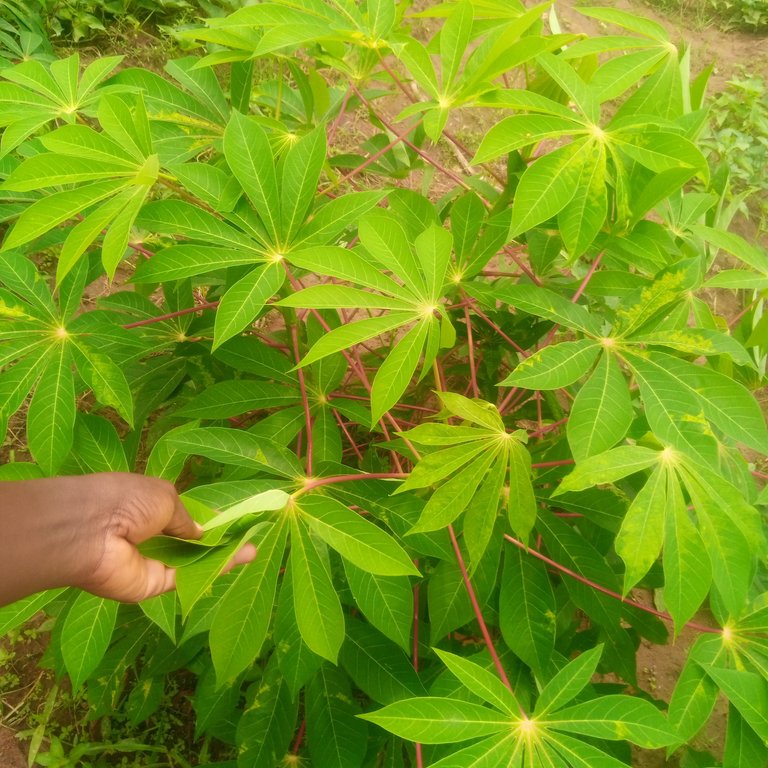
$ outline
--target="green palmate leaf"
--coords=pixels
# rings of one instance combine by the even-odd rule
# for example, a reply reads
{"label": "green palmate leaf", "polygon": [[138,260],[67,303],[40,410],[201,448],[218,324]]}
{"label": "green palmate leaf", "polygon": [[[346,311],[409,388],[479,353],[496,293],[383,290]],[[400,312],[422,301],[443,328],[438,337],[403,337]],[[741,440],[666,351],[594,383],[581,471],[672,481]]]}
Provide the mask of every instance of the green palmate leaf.
{"label": "green palmate leaf", "polygon": [[606,219],[608,207],[608,198],[606,180],[606,154],[603,144],[597,141],[589,143],[590,154],[583,163],[573,199],[558,213],[558,224],[563,241],[572,259],[579,257],[587,250],[599,233]]}
{"label": "green palmate leaf", "polygon": [[414,39],[410,39],[405,45],[397,49],[396,54],[404,64],[410,74],[433,100],[438,98],[439,88],[433,64],[428,52],[421,43]]}
{"label": "green palmate leaf", "polygon": [[659,370],[663,369],[673,376],[678,386],[688,388],[697,399],[705,416],[730,437],[762,452],[768,451],[768,431],[763,414],[753,395],[736,381],[708,367],[694,364],[662,353],[653,352],[648,358],[649,364]]}
{"label": "green palmate leaf", "polygon": [[659,451],[639,446],[626,445],[591,457],[583,461],[567,476],[563,479],[553,495],[558,495],[566,492],[584,490],[598,484],[611,483],[652,466],[658,462],[661,455]]}
{"label": "green palmate leaf", "polygon": [[570,662],[553,677],[542,690],[536,703],[535,714],[538,718],[548,713],[555,712],[563,707],[576,697],[589,683],[597,668],[602,652],[603,646],[599,645],[586,651]]}
{"label": "green palmate leaf", "polygon": [[346,639],[341,652],[340,663],[349,674],[356,685],[375,701],[381,704],[387,704],[416,695],[426,695],[426,692],[406,653],[371,627],[358,621],[353,620],[348,622]]}
{"label": "green palmate leaf", "polygon": [[455,80],[471,35],[473,19],[473,12],[472,3],[466,0],[457,4],[443,26],[440,33],[441,74],[442,92],[447,94],[450,86]]}
{"label": "green palmate leaf", "polygon": [[768,684],[765,679],[758,674],[742,670],[730,670],[712,666],[705,666],[706,672],[715,682],[724,693],[746,722],[755,732],[765,744],[768,740]]}
{"label": "green palmate leaf", "polygon": [[245,708],[237,726],[237,740],[239,747],[239,764],[256,766],[277,765],[288,751],[294,731],[297,717],[298,701],[292,699],[289,689],[280,674],[276,664],[269,664],[262,680],[253,684],[246,701]]}
{"label": "green palmate leaf", "polygon": [[250,665],[259,654],[270,624],[279,571],[282,563],[288,530],[287,523],[284,518],[279,518],[266,535],[261,538],[255,561],[243,567],[221,601],[213,618],[209,639],[213,663],[219,685],[233,679]]}
{"label": "green palmate leaf", "polygon": [[667,609],[674,619],[676,633],[680,632],[685,624],[697,611],[709,590],[712,580],[712,569],[706,548],[699,532],[691,519],[677,479],[672,473],[668,473],[669,483],[667,494],[668,505],[665,524],[663,561],[665,578],[664,601]]}
{"label": "green palmate leaf", "polygon": [[302,138],[288,150],[282,162],[281,175],[281,234],[284,243],[291,242],[304,221],[309,210],[316,192],[320,173],[325,162],[327,147],[324,128],[320,126]]}
{"label": "green palmate leaf", "polygon": [[304,519],[314,533],[356,566],[371,573],[384,576],[419,575],[418,571],[407,554],[394,539],[379,528],[335,499],[323,496],[308,496],[301,499],[299,503]]}
{"label": "green palmate leaf", "polygon": [[219,462],[247,468],[293,479],[303,477],[303,469],[293,453],[271,440],[249,432],[215,427],[210,428],[191,429],[187,432],[178,433],[168,440],[171,447],[189,454],[202,455]]}
{"label": "green palmate leaf", "polygon": [[361,220],[359,227],[360,241],[372,257],[386,270],[390,271],[403,282],[406,291],[425,301],[431,300],[425,281],[414,256],[406,232],[396,219],[379,213],[370,213]]}
{"label": "green palmate leaf", "polygon": [[626,132],[611,134],[622,152],[645,167],[657,173],[684,166],[691,168],[691,175],[699,174],[705,182],[709,174],[707,163],[700,151],[691,141],[674,133],[650,130],[646,127],[640,132]]}
{"label": "green palmate leaf", "polygon": [[77,596],[65,618],[62,633],[61,650],[65,666],[72,682],[73,689],[78,689],[100,662],[108,647],[116,621],[118,603],[82,592]]}
{"label": "green palmate leaf", "polygon": [[[754,574],[754,547],[740,527],[740,521],[734,521],[716,499],[711,498],[708,486],[702,486],[697,479],[686,471],[683,478],[695,510],[705,547],[711,561],[713,582],[729,614],[735,616],[741,613]],[[737,493],[732,493],[733,497],[738,497]]]}
{"label": "green palmate leaf", "polygon": [[508,713],[514,720],[520,716],[522,710],[512,691],[501,682],[497,675],[482,667],[460,656],[435,649],[438,656],[452,674],[470,691],[500,710]]}
{"label": "green palmate leaf", "polygon": [[438,303],[443,295],[444,284],[450,260],[453,243],[453,236],[441,226],[433,225],[418,236],[414,242],[414,248],[424,274],[427,285],[427,294],[433,302]]}
{"label": "green palmate leaf", "polygon": [[304,224],[294,239],[294,245],[300,244],[323,246],[332,242],[347,229],[355,225],[360,218],[382,200],[386,193],[382,190],[372,190],[364,192],[354,192],[335,198],[314,211],[309,221]]}
{"label": "green palmate leaf", "polygon": [[700,637],[688,657],[677,681],[669,703],[669,724],[676,732],[681,743],[691,740],[704,726],[709,719],[715,707],[719,690],[717,685],[706,673],[701,664],[702,656],[701,649],[707,646],[714,647],[713,653],[717,655],[722,648],[718,638]]}
{"label": "green palmate leaf", "polygon": [[686,229],[718,249],[722,249],[732,254],[754,269],[764,274],[768,272],[768,255],[759,247],[750,243],[736,233],[729,232],[699,224],[689,224]]}
{"label": "green palmate leaf", "polygon": [[574,739],[561,733],[549,735],[548,746],[552,747],[554,753],[550,759],[555,755],[562,756],[572,768],[626,768],[626,763],[618,760],[599,749],[586,742]]}
{"label": "green palmate leaf", "polygon": [[303,367],[315,362],[327,356],[344,350],[394,329],[402,325],[408,324],[418,318],[411,313],[393,313],[384,316],[369,318],[351,323],[332,330],[320,338],[299,363]]}
{"label": "green palmate leaf", "polygon": [[37,614],[48,604],[54,600],[64,592],[64,588],[44,591],[0,608],[0,636],[4,636],[12,630],[19,626]]}
{"label": "green palmate leaf", "polygon": [[175,592],[168,592],[143,601],[139,605],[145,616],[163,631],[168,638],[174,643],[176,642],[176,632],[177,598]]}
{"label": "green palmate leaf", "polygon": [[471,564],[471,572],[478,565],[487,548],[494,530],[503,493],[504,486],[508,471],[508,461],[506,455],[501,455],[492,466],[478,490],[468,504],[463,524],[463,530],[464,540],[468,550]]}
{"label": "green palmate leaf", "polygon": [[615,541],[615,550],[625,563],[624,590],[625,595],[648,571],[660,554],[664,536],[665,512],[668,503],[667,494],[667,471],[663,465],[659,465],[651,474],[647,482],[639,492],[628,509]]}
{"label": "green palmate leaf", "polygon": [[524,745],[516,733],[511,735],[496,735],[478,742],[469,747],[459,750],[431,765],[430,768],[521,768],[523,764]]}
{"label": "green palmate leaf", "polygon": [[[515,308],[573,329],[579,330],[591,336],[600,336],[600,327],[598,321],[590,315],[585,307],[574,303],[551,290],[530,284],[516,284],[499,281],[493,285],[492,293],[495,298]],[[467,292],[472,294],[471,286],[466,287]]]}
{"label": "green palmate leaf", "polygon": [[450,413],[460,418],[503,433],[505,428],[497,408],[488,402],[470,399],[456,393],[448,392],[438,392],[441,402]]}
{"label": "green palmate leaf", "polygon": [[574,197],[577,185],[582,176],[583,166],[592,156],[592,142],[588,140],[578,140],[541,157],[528,168],[521,178],[515,196],[509,234],[509,238],[514,238],[551,218],[561,212]]}
{"label": "green palmate leaf", "polygon": [[313,764],[337,768],[360,768],[365,757],[367,741],[367,725],[355,717],[361,710],[352,697],[348,680],[341,671],[324,663],[306,687],[305,703],[309,749]]}
{"label": "green palmate leaf", "polygon": [[512,651],[539,675],[547,667],[554,648],[557,609],[554,594],[544,565],[515,547],[505,545],[504,566],[499,597],[499,625],[505,642]]}
{"label": "green palmate leaf", "polygon": [[348,584],[356,604],[371,624],[406,651],[410,650],[410,640],[413,618],[414,596],[410,581],[405,576],[378,576],[354,565],[345,559],[344,566]]}
{"label": "green palmate leaf", "polygon": [[224,342],[244,329],[256,319],[266,303],[281,287],[285,279],[285,271],[280,263],[270,263],[252,271],[228,289],[220,301],[216,314],[213,349],[217,348]]}
{"label": "green palmate leaf", "polygon": [[161,250],[150,259],[140,263],[132,279],[134,283],[152,283],[194,277],[217,270],[253,264],[262,258],[252,251],[237,250],[221,247],[182,244]]}
{"label": "green palmate leaf", "polygon": [[582,339],[577,341],[565,342],[545,347],[533,355],[522,360],[511,374],[498,385],[503,386],[518,386],[530,389],[556,389],[570,385],[583,376],[590,368],[602,348],[599,342],[591,339]]}
{"label": "green palmate leaf", "polygon": [[291,521],[291,545],[290,560],[296,622],[305,643],[316,654],[335,663],[345,635],[344,615],[326,565],[315,547],[306,524],[303,520],[294,517]]}
{"label": "green palmate leaf", "polygon": [[47,363],[41,375],[30,403],[27,418],[27,433],[30,450],[37,462],[46,473],[55,475],[72,447],[75,416],[75,395],[71,364],[71,357],[68,344],[63,341],[49,353]]}
{"label": "green palmate leaf", "polygon": [[416,303],[416,297],[408,290],[364,259],[357,253],[344,248],[329,246],[324,246],[289,252],[287,258],[292,264],[305,270],[351,282],[400,298],[410,305]]}
{"label": "green palmate leaf", "polygon": [[129,468],[122,443],[112,423],[105,419],[92,414],[78,413],[76,418],[74,438],[74,451],[77,461],[82,463],[91,472],[128,472]]}
{"label": "green palmate leaf", "polygon": [[396,404],[406,389],[418,365],[430,326],[435,321],[430,318],[423,320],[410,329],[389,353],[375,377],[371,392],[371,421],[374,426],[391,407]]}
{"label": "green palmate leaf", "polygon": [[284,509],[291,497],[283,491],[278,489],[271,489],[245,499],[213,517],[203,525],[203,530],[208,531],[224,526],[229,527],[233,523],[241,520],[244,516],[256,514],[266,511],[275,511]]}
{"label": "green palmate leaf", "polygon": [[508,443],[509,457],[509,493],[507,501],[507,516],[513,530],[525,543],[536,521],[537,506],[532,485],[531,470],[531,458],[529,452],[521,443],[514,439],[510,439]]}
{"label": "green palmate leaf", "polygon": [[398,493],[415,488],[422,488],[435,484],[469,462],[478,454],[488,450],[488,445],[483,441],[473,441],[472,443],[455,446],[429,454],[421,459],[414,468],[407,479],[394,493]]}
{"label": "green palmate leaf", "polygon": [[567,426],[568,443],[577,462],[581,462],[590,457],[608,450],[626,435],[633,418],[632,406],[628,387],[614,355],[606,351],[599,360],[591,376],[579,391],[572,405]]}
{"label": "green palmate leaf", "polygon": [[511,717],[483,706],[455,699],[436,697],[418,697],[399,701],[373,713],[359,716],[403,738],[427,744],[453,743],[496,733],[509,728]]}
{"label": "green palmate leaf", "polygon": [[768,748],[764,742],[749,725],[732,704],[729,708],[726,741],[723,763],[724,768],[739,768],[743,765],[759,765],[768,759]]}
{"label": "green palmate leaf", "polygon": [[224,153],[231,171],[240,183],[263,223],[274,247],[280,247],[280,226],[281,208],[274,160],[270,144],[265,132],[255,121],[234,111],[224,134]]}
{"label": "green palmate leaf", "polygon": [[295,404],[300,396],[295,388],[284,384],[249,380],[218,381],[188,403],[178,412],[184,416],[205,419],[221,419],[240,415],[246,412]]}
{"label": "green palmate leaf", "polygon": [[0,378],[0,434],[5,438],[10,417],[21,407],[39,376],[47,358],[37,359],[34,354],[30,354],[9,368],[5,370]]}
{"label": "green palmate leaf", "polygon": [[668,331],[653,333],[646,333],[635,335],[628,341],[645,345],[665,346],[697,357],[702,356],[728,355],[736,363],[740,365],[753,366],[753,361],[742,344],[730,336],[722,332],[706,328],[689,328],[681,331]]}
{"label": "green palmate leaf", "polygon": [[74,348],[78,371],[99,401],[114,408],[130,426],[133,426],[133,402],[130,387],[121,368],[107,356],[97,353],[91,347],[76,342]]}
{"label": "green palmate leaf", "polygon": [[648,748],[658,748],[674,743],[675,736],[663,715],[649,701],[629,696],[604,696],[550,714],[545,722],[552,728],[608,740],[627,740]]}
{"label": "green palmate leaf", "polygon": [[409,533],[420,533],[437,530],[446,527],[463,512],[477,491],[491,466],[497,459],[500,449],[498,445],[490,444],[482,454],[475,458],[436,491],[425,506],[417,523]]}
{"label": "green palmate leaf", "polygon": [[414,304],[399,298],[377,294],[348,286],[332,285],[319,285],[309,287],[293,294],[276,303],[280,306],[320,308],[319,309],[345,308],[356,309],[385,309],[397,311],[407,311],[414,308]]}
{"label": "green palmate leaf", "polygon": [[522,148],[532,146],[546,139],[555,138],[566,135],[573,135],[586,132],[586,127],[576,119],[576,114],[572,118],[550,115],[515,115],[501,120],[486,133],[473,160],[476,163],[483,163]]}

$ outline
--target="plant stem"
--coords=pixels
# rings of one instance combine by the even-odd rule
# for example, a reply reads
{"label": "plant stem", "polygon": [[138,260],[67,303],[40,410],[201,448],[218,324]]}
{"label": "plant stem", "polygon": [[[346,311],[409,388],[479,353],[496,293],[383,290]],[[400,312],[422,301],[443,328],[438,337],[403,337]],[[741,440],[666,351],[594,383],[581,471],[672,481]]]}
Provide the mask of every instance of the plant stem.
{"label": "plant stem", "polygon": [[470,377],[470,381],[473,397],[478,398],[480,395],[476,372],[475,355],[471,318],[468,307],[464,307],[465,322],[467,330],[467,338],[469,359]]}
{"label": "plant stem", "polygon": [[[633,607],[658,617],[663,620],[674,623],[673,617],[669,614],[643,605],[625,597],[584,577],[536,550],[527,546],[522,542],[505,533],[504,538],[511,543],[560,572],[595,590]],[[722,629],[711,627],[694,622],[686,622],[685,626],[696,631],[714,634],[722,634]]]}
{"label": "plant stem", "polygon": [[[306,470],[307,476],[311,477],[313,473],[313,457],[312,420],[303,367],[298,367],[297,370],[301,396],[305,419],[306,441],[307,445],[306,452]],[[301,358],[298,336],[298,326],[296,322],[291,325],[291,336],[293,347],[295,362],[299,365]]]}
{"label": "plant stem", "polygon": [[213,309],[220,305],[218,301],[201,304],[188,308],[168,313],[154,317],[122,325],[123,329],[129,329],[148,325],[165,321],[177,317],[207,309]]}

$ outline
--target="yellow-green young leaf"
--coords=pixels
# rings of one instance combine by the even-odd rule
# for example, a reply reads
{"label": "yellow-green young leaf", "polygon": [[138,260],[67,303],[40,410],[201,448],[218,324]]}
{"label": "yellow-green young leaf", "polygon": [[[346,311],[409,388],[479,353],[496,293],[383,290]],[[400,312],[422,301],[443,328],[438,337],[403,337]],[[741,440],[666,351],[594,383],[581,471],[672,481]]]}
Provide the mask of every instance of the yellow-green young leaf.
{"label": "yellow-green young leaf", "polygon": [[279,241],[281,209],[275,165],[270,144],[265,132],[253,119],[234,111],[224,134],[224,154],[230,169],[240,183],[263,223],[275,247],[279,247]]}
{"label": "yellow-green young leaf", "polygon": [[429,320],[422,320],[409,330],[389,353],[376,374],[371,391],[371,422],[374,426],[391,407],[396,404],[410,383],[420,359],[429,328]]}
{"label": "yellow-green young leaf", "polygon": [[445,229],[437,225],[432,225],[419,235],[414,242],[414,247],[427,283],[427,295],[431,301],[438,304],[442,295],[453,244],[453,236]]}
{"label": "yellow-green young leaf", "polygon": [[525,446],[515,439],[510,439],[508,443],[509,455],[509,495],[507,501],[507,515],[512,529],[522,541],[526,542],[536,520],[537,508],[531,477],[531,457]]}
{"label": "yellow-green young leaf", "polygon": [[379,576],[357,567],[347,560],[343,560],[348,584],[357,605],[368,621],[384,635],[396,643],[406,651],[410,651],[410,640],[413,618],[414,596],[410,581],[406,576]]}
{"label": "yellow-green young leaf", "polygon": [[247,498],[213,517],[203,525],[203,530],[207,531],[224,526],[227,526],[247,515],[257,514],[266,511],[274,511],[283,509],[291,499],[286,492],[279,489],[271,489]]}
{"label": "yellow-green young leaf", "polygon": [[624,590],[625,595],[648,571],[660,554],[664,536],[665,514],[667,503],[667,471],[663,465],[658,465],[646,483],[640,490],[628,509],[615,541],[615,550],[625,563]]}
{"label": "yellow-green young leaf", "polygon": [[212,622],[209,639],[213,663],[219,685],[231,681],[251,664],[259,655],[270,625],[278,577],[283,558],[288,530],[285,518],[280,516],[259,542],[257,557],[254,561],[242,567],[219,604]]}
{"label": "yellow-green young leaf", "polygon": [[609,695],[559,710],[543,721],[549,728],[576,733],[600,739],[613,740],[627,740],[645,748],[659,748],[674,743],[675,736],[662,713],[648,701],[636,697],[616,695]]}
{"label": "yellow-green young leaf", "polygon": [[425,506],[419,520],[408,533],[421,533],[441,529],[453,522],[464,510],[470,502],[499,453],[500,447],[491,443],[484,452],[439,488],[432,496]]}
{"label": "yellow-green young leaf", "polygon": [[664,568],[664,604],[674,620],[675,632],[679,633],[688,621],[697,611],[706,597],[712,582],[712,569],[705,545],[698,530],[691,520],[676,474],[668,472],[667,508],[664,538],[663,564]]}
{"label": "yellow-green young leaf", "polygon": [[411,38],[405,45],[396,49],[397,56],[405,65],[410,74],[428,94],[433,99],[437,99],[439,90],[435,72],[430,55],[422,44],[416,40]]}
{"label": "yellow-green young leaf", "polygon": [[759,272],[764,274],[768,273],[768,254],[758,246],[750,243],[736,233],[721,230],[699,224],[688,224],[686,229],[718,249],[722,249],[735,256],[748,265]]}
{"label": "yellow-green young leaf", "polygon": [[417,445],[436,446],[444,446],[467,443],[477,440],[486,440],[498,436],[498,432],[469,426],[459,426],[435,423],[421,424],[408,431],[398,433]]}
{"label": "yellow-green young leaf", "polygon": [[407,302],[400,298],[373,293],[349,286],[333,285],[316,285],[296,292],[275,303],[279,306],[330,309],[383,309],[403,312],[409,310],[413,311],[414,306],[413,302]]}
{"label": "yellow-green young leaf", "polygon": [[224,342],[244,329],[256,319],[266,303],[281,287],[285,279],[285,272],[280,263],[270,263],[253,270],[229,288],[220,300],[215,319],[213,349],[217,348]]}
{"label": "yellow-green young leaf", "polygon": [[[26,160],[9,175],[3,186],[7,190],[22,192],[87,181],[94,181],[112,179],[124,179],[135,176],[136,167],[129,168],[120,162],[109,162],[92,160],[80,157],[70,157],[49,153],[41,153]],[[112,183],[119,187],[120,182],[114,181]]]}
{"label": "yellow-green young leaf", "polygon": [[472,3],[467,0],[463,0],[453,7],[452,12],[444,24],[440,32],[441,80],[443,94],[447,94],[456,77],[463,57],[471,36],[473,21],[473,10]]}
{"label": "yellow-green young leaf", "polygon": [[521,178],[515,194],[512,213],[512,218],[508,235],[512,239],[557,215],[573,199],[582,171],[583,164],[588,161],[590,144],[587,140],[581,139],[542,156],[528,167]]}
{"label": "yellow-green young leaf", "polygon": [[109,645],[117,615],[118,603],[82,591],[73,602],[64,620],[61,641],[61,653],[74,690],[78,689],[100,662]]}
{"label": "yellow-green young leaf", "polygon": [[650,130],[645,126],[642,131],[632,132],[612,133],[614,144],[626,155],[656,173],[674,169],[682,166],[691,168],[706,183],[709,177],[708,165],[700,150],[689,140],[680,135],[671,132]]}
{"label": "yellow-green young leaf", "polygon": [[302,639],[313,652],[335,664],[345,635],[345,622],[338,595],[333,585],[328,568],[315,547],[306,524],[302,519],[293,516],[291,524],[290,570],[292,581],[295,617]]}
{"label": "yellow-green young leaf", "polygon": [[590,339],[583,339],[576,341],[568,341],[545,347],[529,357],[522,360],[508,377],[499,383],[499,386],[520,387],[533,390],[548,390],[569,386],[587,373],[602,348],[598,341]]}
{"label": "yellow-green young leaf", "polygon": [[47,474],[52,475],[56,473],[71,449],[72,443],[76,409],[75,404],[75,394],[69,346],[66,341],[62,341],[50,352],[47,364],[39,379],[27,413],[27,434],[30,451],[37,462]]}
{"label": "yellow-green young leaf", "polygon": [[575,460],[580,463],[590,457],[608,450],[626,435],[633,418],[632,404],[627,383],[613,354],[606,350],[599,360],[592,374],[578,392],[572,405],[567,426],[567,438]]}
{"label": "yellow-green young leaf", "polygon": [[403,575],[419,575],[419,571],[413,564],[410,557],[392,537],[357,513],[352,511],[339,501],[330,497],[316,495],[301,498],[298,502],[303,518],[315,534],[356,566],[374,574],[394,576]]}
{"label": "yellow-green young leaf", "polygon": [[283,243],[290,243],[301,226],[309,211],[316,192],[321,171],[326,158],[327,145],[324,126],[320,125],[302,138],[288,149],[282,162],[281,189],[281,237]]}
{"label": "yellow-green young leaf", "polygon": [[506,544],[499,597],[499,627],[505,642],[512,652],[541,676],[547,668],[554,646],[556,631],[557,605],[545,565],[511,544]]}
{"label": "yellow-green young leaf", "polygon": [[510,727],[510,715],[496,711],[480,705],[456,699],[436,697],[419,697],[399,701],[375,712],[359,716],[402,738],[426,744],[453,743],[500,732]]}

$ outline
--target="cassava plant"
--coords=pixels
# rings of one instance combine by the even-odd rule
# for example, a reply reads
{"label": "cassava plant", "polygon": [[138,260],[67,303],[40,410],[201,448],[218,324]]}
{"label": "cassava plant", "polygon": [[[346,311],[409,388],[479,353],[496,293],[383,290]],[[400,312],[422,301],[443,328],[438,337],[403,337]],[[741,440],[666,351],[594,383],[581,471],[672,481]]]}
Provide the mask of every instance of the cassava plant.
{"label": "cassava plant", "polygon": [[[57,618],[50,658],[87,696],[94,719],[123,708],[136,727],[153,716],[174,670],[193,670],[197,737],[235,748],[228,766],[267,768],[307,761],[316,768],[607,768],[631,765],[642,749],[663,749],[683,766],[753,768],[768,764],[768,598],[761,466],[768,451],[766,422],[752,391],[761,385],[758,351],[736,340],[711,300],[718,290],[766,289],[768,254],[721,226],[723,205],[697,140],[707,123],[706,77],[690,73],[690,56],[658,24],[612,8],[579,9],[611,28],[603,37],[550,33],[547,3],[528,8],[515,0],[470,0],[418,6],[392,0],[278,0],[249,6],[181,34],[202,53],[168,62],[164,74],[121,66],[119,57],[21,62],[0,71],[2,211],[7,228],[0,253],[0,408],[27,460],[4,464],[1,479],[109,470],[141,471],[177,482],[206,535],[198,543],[153,538],[144,552],[178,568],[178,592],[126,607],[70,589],[37,595],[0,611],[0,633],[44,609]],[[640,688],[635,653],[641,638],[663,648],[686,629],[696,636],[669,702]],[[727,732],[710,754],[691,746],[722,695],[727,701]],[[232,553],[249,539],[259,547],[255,562],[220,577]],[[719,270],[718,253],[726,253],[735,269]]]}

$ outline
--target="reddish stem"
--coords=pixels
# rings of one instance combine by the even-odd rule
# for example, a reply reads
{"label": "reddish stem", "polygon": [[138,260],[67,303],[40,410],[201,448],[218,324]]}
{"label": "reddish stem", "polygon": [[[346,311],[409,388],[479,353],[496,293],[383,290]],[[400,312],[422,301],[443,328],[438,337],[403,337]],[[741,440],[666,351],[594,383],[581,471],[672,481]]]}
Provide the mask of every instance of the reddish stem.
{"label": "reddish stem", "polygon": [[[489,652],[501,680],[508,689],[515,694],[494,645],[485,621],[465,564],[453,526],[449,525],[448,530],[452,545],[474,613]],[[521,708],[521,714],[523,718],[527,717],[525,713]]]}
{"label": "reddish stem", "polygon": [[291,754],[297,755],[301,747],[306,730],[306,719],[303,719],[300,726],[293,743],[291,747]]}
{"label": "reddish stem", "polygon": [[508,343],[519,353],[525,357],[529,357],[529,353],[512,340],[509,336],[478,307],[476,301],[473,306],[473,311],[501,336]]}
{"label": "reddish stem", "polygon": [[575,463],[574,459],[566,459],[562,460],[543,462],[531,464],[532,468],[543,468],[559,466],[563,466],[572,465]]}
{"label": "reddish stem", "polygon": [[465,322],[467,330],[467,335],[470,375],[470,380],[473,396],[477,398],[480,394],[477,378],[476,370],[475,357],[471,319],[468,307],[464,307]]}
{"label": "reddish stem", "polygon": [[327,140],[328,145],[332,144],[336,132],[343,117],[350,97],[352,92],[349,88],[345,92],[337,117],[334,120],[329,130]]}
{"label": "reddish stem", "polygon": [[513,261],[537,286],[541,286],[542,284],[538,277],[534,274],[532,270],[520,260],[514,250],[510,246],[505,246],[503,250],[505,254],[509,256]]}
{"label": "reddish stem", "polygon": [[[545,563],[552,568],[575,579],[585,585],[635,608],[656,616],[668,622],[675,622],[670,614],[648,607],[629,599],[586,578],[532,548],[528,547],[522,542],[505,533],[503,538],[529,554]],[[722,635],[722,630],[693,622],[686,622],[685,626],[696,631]]]}
{"label": "reddish stem", "polygon": [[364,457],[358,446],[352,437],[338,410],[332,408],[331,410],[340,428],[344,434],[349,444],[359,461],[362,461]]}
{"label": "reddish stem", "polygon": [[308,492],[322,486],[362,480],[383,479],[392,479],[403,480],[408,477],[408,473],[399,472],[364,473],[341,475],[319,478],[310,478],[297,493],[303,493]]}
{"label": "reddish stem", "polygon": [[[304,410],[306,434],[306,470],[307,476],[312,476],[313,470],[313,450],[312,427],[312,419],[306,385],[304,371],[302,367],[298,367],[297,370],[303,409]],[[295,362],[299,365],[301,358],[298,336],[298,327],[295,322],[291,327],[291,336],[293,347]]]}
{"label": "reddish stem", "polygon": [[154,317],[122,325],[123,329],[130,329],[165,321],[177,317],[203,310],[211,309],[215,308],[219,305],[218,301],[201,304],[188,308],[168,313]]}
{"label": "reddish stem", "polygon": [[588,285],[597,268],[600,264],[603,256],[602,250],[593,261],[588,271],[571,300],[572,303],[576,303],[581,296]]}

